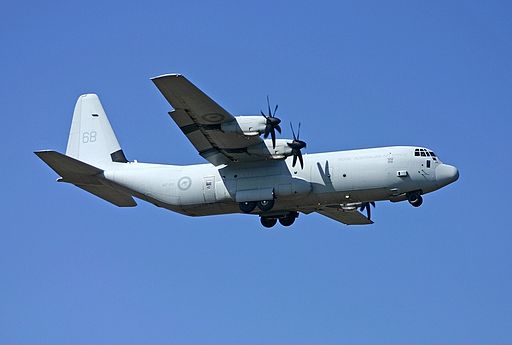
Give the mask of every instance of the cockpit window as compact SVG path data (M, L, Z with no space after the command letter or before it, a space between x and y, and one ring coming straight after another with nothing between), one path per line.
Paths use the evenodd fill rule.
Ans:
M432 157L433 160L437 162L438 160L437 156L434 152L424 148L415 148L414 152L414 156L419 157L419 156L424 157Z

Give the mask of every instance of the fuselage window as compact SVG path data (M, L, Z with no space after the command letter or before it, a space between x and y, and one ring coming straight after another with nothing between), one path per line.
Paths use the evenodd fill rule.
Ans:
M421 154L421 156L426 156L426 153L422 151Z
M427 160L426 164L427 168L430 168L431 165L431 161L429 160Z

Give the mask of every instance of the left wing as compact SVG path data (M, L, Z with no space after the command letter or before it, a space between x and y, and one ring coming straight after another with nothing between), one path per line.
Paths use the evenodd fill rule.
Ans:
M325 208L315 211L322 215L330 218L336 221L343 223L347 225L364 225L373 224L374 222L370 220L366 217L360 212L356 210L346 211L336 208L325 207Z
M183 76L178 74L168 74L151 79L174 109L170 115L198 151L200 155L215 165L226 164L237 161L259 160L263 158L256 156L251 156L247 151L247 147L262 144L263 140L258 136L246 136L241 133L224 132L220 129L222 125L230 122L238 126L234 116L233 116Z

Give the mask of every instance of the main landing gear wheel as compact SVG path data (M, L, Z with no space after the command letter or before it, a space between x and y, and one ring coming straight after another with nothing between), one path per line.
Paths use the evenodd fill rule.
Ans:
M295 212L292 212L287 215L287 216L280 218L279 219L280 224L287 227L292 225L297 217L299 215Z
M417 207L421 206L423 202L423 199L419 192L415 192L413 193L409 193L407 196L409 202L412 206Z
M257 205L260 210L264 212L269 211L273 208L274 204L274 200L265 200L257 202Z
M273 227L277 223L277 219L275 218L273 218L261 217L260 220L261 223L264 227L269 228Z
M256 202L252 202L246 201L248 202L241 202L240 201L239 206L242 212L246 213L250 213L251 212L255 209L256 205Z

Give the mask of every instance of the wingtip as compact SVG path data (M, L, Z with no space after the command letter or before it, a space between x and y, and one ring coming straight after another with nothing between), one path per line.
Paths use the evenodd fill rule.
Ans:
M37 150L35 151L32 152L36 155L39 156L48 152L52 152L54 150Z
M171 73L169 74L165 74L157 76L150 78L152 81L163 78L172 77L181 77L182 75L183 74L175 73Z

